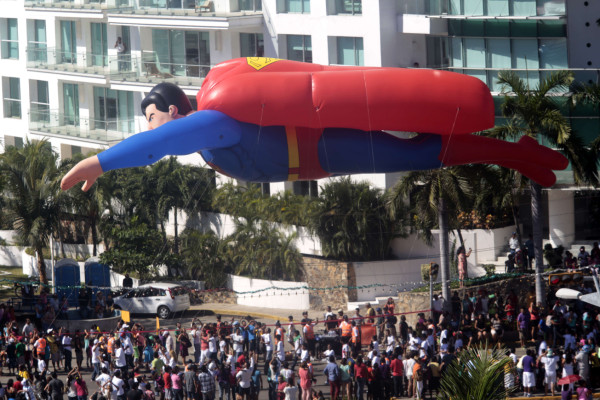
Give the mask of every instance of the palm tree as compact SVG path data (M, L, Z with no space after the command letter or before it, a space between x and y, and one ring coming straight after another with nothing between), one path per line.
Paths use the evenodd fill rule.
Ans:
M438 399L443 400L457 399L466 400L505 400L517 387L513 385L507 388L505 384L505 373L512 373L510 366L512 360L505 354L505 350L499 349L492 349L484 348L469 348L458 354L458 359L453 360L445 369L440 382L440 391Z
M21 149L9 146L0 157L0 172L5 180L8 193L6 201L10 220L12 225L18 232L21 242L26 243L34 248L37 256L37 267L41 284L47 284L47 279L43 253L43 248L48 242L49 237L58 224L59 212L59 180L60 174L57 165L58 156L52 149L49 142L45 140L32 142L28 140Z
M226 240L230 243L226 248L228 263L231 268L236 274L265 279L297 280L301 278L303 261L301 255L293 243L297 236L296 234L286 235L278 228L276 223L260 220L256 218L240 219L236 220L236 231Z
M349 178L345 177L326 184L322 187L311 221L310 228L320 239L323 256L345 261L355 261L382 260L388 257L390 250L390 241L401 233L398 228L404 221L404 214L395 219L390 218L387 210L384 196L380 190L372 188L365 182L354 182Z
M227 275L226 262L226 251L227 242L218 238L212 231L204 234L194 230L185 230L181 236L181 255L184 266L182 271L184 279L201 280L205 281L208 288L218 288L223 287L226 282Z
M86 236L91 233L93 249L93 256L97 256L97 248L100 240L98 229L105 211L112 212L112 185L113 181L106 176L101 176L98 180L96 185L93 185L89 190L85 192L81 190L69 190L64 197L65 200L61 202L64 210L67 205L68 211L84 219L86 227ZM87 156L79 154L70 159L65 161L65 167L67 170Z
M493 128L490 132L492 136L505 139L510 138L515 139L524 135L529 136L537 140L541 140L562 151L569 160L573 171L575 182L579 184L585 182L592 183L596 182L595 169L590 170L590 152L584 146L580 138L571 132L570 126L567 120L561 113L555 98L556 93L566 92L573 81L573 74L567 71L554 72L541 80L537 87L532 89L513 71L500 71L498 81L503 87L504 101L501 106L502 115L509 119L506 125ZM532 221L533 231L534 255L536 262L536 300L544 304L545 299L544 282L541 275L543 271L542 234L542 190L540 185L530 180Z
M478 166L459 166L434 170L410 172L392 188L387 205L393 210L405 203L405 199L410 199L412 213L414 217L413 221L420 235L427 243L431 243L432 238L431 231L436 225L440 231L440 262L442 286L442 294L445 299L450 299L449 226L457 226L456 217L461 210L470 208L474 185L481 183L485 176L483 172L488 167Z

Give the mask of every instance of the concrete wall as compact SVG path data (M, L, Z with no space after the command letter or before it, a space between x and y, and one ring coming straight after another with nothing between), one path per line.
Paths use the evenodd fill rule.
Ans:
M0 265L5 266L18 267L22 265L22 256L21 254L24 248L16 246L0 246Z
M478 265L485 264L495 260L500 256L505 256L504 251L508 244L508 240L515 228L511 226L489 230L480 229L472 230L461 230L466 249L472 248L473 252L468 259L469 276L479 276L485 273ZM403 260L409 260L419 265L423 263L435 262L439 262L439 230L432 230L433 238L431 246L429 246L423 241L413 234L406 238L397 238L392 241L392 254L396 257ZM459 245L459 240L454 230L450 235L450 242L455 241L457 249Z
M295 310L309 310L309 297L308 290L282 290L272 289L253 294L237 294L237 304L268 308L277 308ZM239 292L253 291L270 287L291 288L303 286L307 286L307 282L298 282L276 281L258 279L254 279L233 275L229 275L227 284L229 289Z
M197 229L205 232L212 231L221 239L235 232L235 224L234 219L231 215L208 212L203 212L196 216L188 217L185 212L181 211L178 214L178 231L180 235L186 227ZM288 235L297 232L297 237L294 244L302 254L317 255L321 255L321 248L319 239L311 235L304 227L280 225L280 229ZM173 212L171 212L168 221L165 226L166 234L174 237L174 219Z
M15 244L17 240L17 232L13 230L0 230L0 239L4 240L9 244Z

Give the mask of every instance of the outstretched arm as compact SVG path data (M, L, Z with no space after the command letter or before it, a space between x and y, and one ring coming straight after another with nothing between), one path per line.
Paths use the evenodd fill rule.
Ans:
M201 150L229 147L238 143L240 139L240 130L239 123L221 112L209 110L203 110L186 117L172 121L150 131L140 133L129 138L95 156L82 160L66 174L61 183L61 189L67 190L79 182L85 181L82 190L87 191L102 173L116 169L149 165L168 155L185 155Z

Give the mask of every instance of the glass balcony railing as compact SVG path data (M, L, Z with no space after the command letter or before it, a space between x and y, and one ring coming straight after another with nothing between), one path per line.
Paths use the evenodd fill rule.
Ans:
M162 82L170 82L182 86L200 86L203 80L210 70L211 65L203 65L196 63L165 62L161 60L155 52L143 52L142 56L124 56L109 59L110 81L135 82L154 84Z
M102 119L82 118L77 115L61 113L62 112L48 110L43 107L32 107L29 114L29 129L36 132L91 140L103 142L121 141L135 132L136 124L134 119L126 119L110 118Z
M25 8L38 8L71 9L80 9L84 10L97 9L106 9L107 5L106 0L25 0Z
M600 69L572 68L540 69L514 69L509 69L515 72L529 87L534 88L540 83L540 80L549 76L554 72L567 70L572 72L575 80L586 84L600 84ZM491 68L474 68L454 67L450 67L440 68L476 77L486 83L492 92L500 92L502 89L502 85L498 83L498 73L503 69Z
M202 15L214 17L231 17L251 15L262 14L262 7L253 7L250 9L240 9L240 11L225 12L215 11L213 1L201 0L108 0L107 8L109 13L145 15L159 15L182 16L194 15L195 16Z
M86 52L72 51L66 51L54 48L49 48L42 44L37 44L28 46L27 51L27 68L34 68L44 69L52 71L81 73L85 73L99 75L107 75L110 71L109 67L111 58L117 59L117 56L110 56Z
M460 16L491 17L545 17L562 16L566 15L566 0L554 0L550 1L542 0L499 1L494 0L426 0L422 1L413 1L403 2L398 7L398 13L403 14L437 15Z

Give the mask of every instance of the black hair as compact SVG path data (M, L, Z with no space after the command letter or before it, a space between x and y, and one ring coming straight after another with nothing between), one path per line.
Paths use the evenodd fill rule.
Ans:
M168 112L170 104L176 106L180 115L186 115L193 110L190 101L181 88L171 83L164 82L158 84L152 88L149 94L141 101L141 109L144 116L146 115L146 108L153 103L159 111Z

